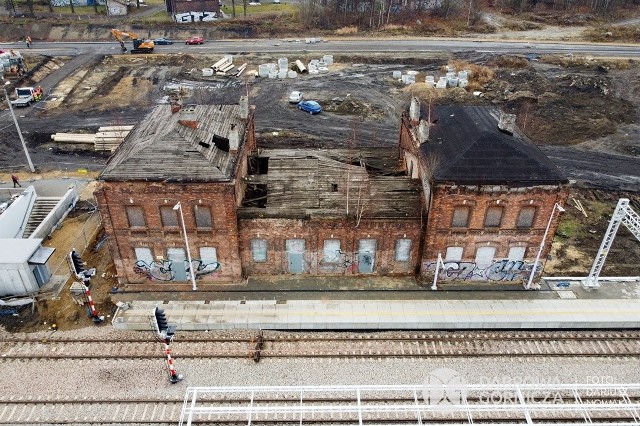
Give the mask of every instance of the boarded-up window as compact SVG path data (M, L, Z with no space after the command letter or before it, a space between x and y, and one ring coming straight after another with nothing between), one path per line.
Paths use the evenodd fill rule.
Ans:
M452 227L467 227L469 222L470 212L470 208L461 206L454 209L452 223Z
M130 227L145 227L146 225L143 208L138 206L127 206L126 211L128 222Z
M537 209L536 207L525 207L520 210L516 224L517 228L532 228L533 222Z
M462 260L463 252L464 251L463 247L451 246L453 247L447 247L445 258L446 261L458 261Z
M527 247L512 247L509 249L508 256L508 260L513 261L523 261L526 248Z
M323 257L323 261L326 263L336 263L340 261L340 240L334 239L324 240Z
M395 260L399 262L408 262L410 259L411 243L411 239L398 239L396 243L395 256Z
M475 262L478 269L484 269L488 267L493 263L496 250L496 247L481 247L477 249L476 254Z
M251 239L251 244L252 258L254 262L265 262L267 259L267 241L263 239Z
M498 206L492 206L487 209L487 213L485 219L485 227L500 227L503 212L503 208Z
M154 261L151 249L150 248L142 247L136 247L135 250L136 260L144 262L146 265L150 265Z
M212 247L202 247L199 249L200 255L200 259L204 265L218 262L217 261L217 253L216 248Z
M177 211L171 206L161 206L160 209L162 225L165 227L174 227L178 226Z
M212 219L211 210L209 206L196 205L194 209L195 213L196 225L199 228L212 228Z

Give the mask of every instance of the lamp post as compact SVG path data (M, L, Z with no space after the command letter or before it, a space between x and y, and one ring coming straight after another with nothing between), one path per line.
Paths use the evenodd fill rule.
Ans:
M441 254L439 251L437 257L435 273L433 283L431 287L431 290L437 290L437 282L440 268L441 266L444 270L444 265Z
M6 89L6 85L10 84L10 82L6 82L3 87L4 94L12 117L18 133L21 142L27 159L30 170L33 173L35 173L35 170L29 154L27 148L26 144L24 140L16 117L14 112L8 95Z
M189 245L183 213L180 202L178 202L173 208L174 211L177 210L180 212L181 223L184 237L189 265L190 278L192 283L192 290L196 292L197 288L193 268Z
M552 222L553 220L556 208L557 208L560 214L566 210L557 203L555 203L549 218L544 235L540 244L539 250L535 260L527 283L524 289L530 289L533 281L534 276L536 272L537 265L544 247L546 238Z

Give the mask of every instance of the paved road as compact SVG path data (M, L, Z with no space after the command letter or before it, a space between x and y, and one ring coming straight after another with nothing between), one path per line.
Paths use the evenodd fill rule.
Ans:
M442 51L512 52L565 53L617 56L640 56L640 46L630 46L545 43L526 47L528 43L485 41L478 42L463 40L345 40L308 44L302 41L264 40L210 42L202 46L186 46L179 44L157 47L158 52L168 53L186 50L199 53L212 52L286 52L290 54L297 50L320 51L329 53L378 51L415 52ZM640 187L640 170L637 158L593 153L571 147L544 147L545 152L570 178L586 182L594 186L635 191ZM42 85L46 89L56 85L79 67L100 59L103 54L119 54L119 46L113 42L95 43L38 43L32 52L53 55L76 55L72 60L43 80ZM106 158L95 156L79 158L74 154L57 154L55 165L50 163L51 159L47 154L35 152L33 160L42 167L70 169L79 167L95 170L102 168ZM288 127L295 119L288 107L277 99L261 99L260 105L279 108L278 119L263 120L258 113L257 126L259 130L277 130ZM366 141L395 140L398 123L380 123L358 126L358 137ZM329 134L336 140L347 140L353 129L352 117L334 116ZM99 126L114 121L114 117L108 117L103 113L87 111L83 117L79 117L70 127L86 128ZM21 111L24 132L45 132L54 128L55 123L40 117L36 120L27 120L35 111ZM297 124L310 134L325 137L328 129L326 119L319 128L317 121L327 117L321 117L317 120ZM115 111L121 121L128 123L141 118L147 111ZM7 164L1 164L0 168L14 169L24 166L22 156ZM10 125L10 118L6 115L0 117L0 129ZM19 150L17 135L11 141L12 149ZM282 87L283 94L293 87ZM0 44L0 48L18 46ZM391 111L387 111L387 116L397 116ZM315 87L301 87L313 91ZM362 81L364 75L355 81Z
M257 39L255 40L221 40L211 41L199 46L186 46L180 42L169 46L157 46L155 51L165 53L174 53L186 51L201 53L229 53L250 52L289 53L301 51L343 53L370 52L452 52L473 51L483 53L512 53L565 54L616 57L640 58L640 45L591 44L546 42L530 44L526 42L506 41L427 39L380 40L376 39L332 40L316 43L306 43L302 40L268 39ZM113 41L103 42L37 42L31 50L35 53L54 55L78 55L87 53L100 54L110 54L119 52L119 45ZM20 43L1 43L0 48L20 49L25 47Z

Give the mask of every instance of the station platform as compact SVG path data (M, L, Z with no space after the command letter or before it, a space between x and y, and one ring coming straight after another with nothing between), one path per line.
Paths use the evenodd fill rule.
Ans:
M234 329L313 330L459 330L490 329L640 329L640 283L607 283L597 290L582 289L579 283L573 282L554 289L550 283L547 290L529 291L502 290L486 291L460 290L432 291L427 288L414 289L409 283L392 283L396 289L351 291L324 290L305 294L301 289L275 292L266 291L252 292L245 287L241 297L231 297L235 294L227 287L227 292L205 290L180 294L180 299L168 293L116 294L114 300L128 303L128 310L118 309L111 321L115 329L149 331L155 305L165 310L169 323L177 325L178 330L191 331Z

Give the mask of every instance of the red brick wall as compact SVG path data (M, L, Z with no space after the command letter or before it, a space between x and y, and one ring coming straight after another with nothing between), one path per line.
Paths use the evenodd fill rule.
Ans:
M444 259L447 247L454 246L464 246L462 260L470 262L474 262L477 247L488 246L496 247L495 259L505 259L511 246L526 246L524 261L534 261L553 207L556 202L563 206L568 195L568 190L564 187L534 187L521 189L501 187L499 191L468 190L463 187L455 187L439 185L434 189L425 238L425 248L423 254L423 275L425 271L425 265L435 262L439 251ZM471 206L470 225L466 228L451 228L452 219L455 206ZM515 224L521 207L536 206L537 210L531 229L518 229ZM498 205L504 207L500 228L485 228L484 224L487 208ZM558 211L556 210L541 258L545 260L558 224ZM486 189L498 187L478 187Z
M144 276L134 272L136 259L134 247L149 247L154 257L161 256L167 260L167 248L173 247L184 248L185 244L180 226L163 228L160 215L160 206L172 206L181 201L192 259L199 259L199 247L215 247L221 268L217 273L197 278L199 282L225 282L236 281L241 278L241 268L238 249L235 191L233 183L190 183L186 184L146 182L102 182L96 192L101 215L120 282L131 283L149 282ZM144 210L147 227L134 230L130 229L125 208L127 206L141 206ZM213 229L196 228L194 205L209 206L212 213Z
M343 260L354 260L353 252L358 251L359 239L375 239L377 244L374 265L374 274L384 275L397 274L414 274L417 270L420 260L420 243L421 231L419 221L381 220L362 221L356 229L354 222L337 219L318 220L279 219L240 219L240 233L241 255L245 275L260 274L275 275L288 273L288 259L286 251L286 239L305 239L304 273L314 275L338 275L356 273L355 268L349 269L345 266ZM340 250L346 254L338 263L323 263L324 239L340 239ZM409 262L395 262L395 251L396 239L405 238L412 240ZM251 247L251 239L267 239L267 262L253 262Z

